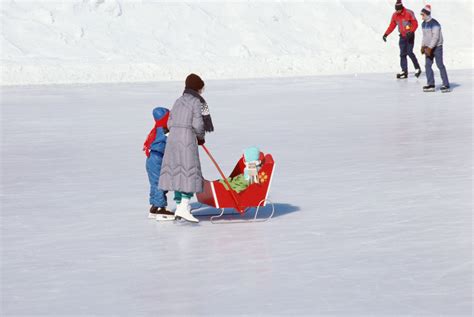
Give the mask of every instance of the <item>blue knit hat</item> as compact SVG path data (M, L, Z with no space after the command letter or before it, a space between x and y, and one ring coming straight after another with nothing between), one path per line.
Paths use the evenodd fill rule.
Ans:
M167 108L161 107L157 107L153 109L153 116L155 120L159 120L163 118L169 111Z

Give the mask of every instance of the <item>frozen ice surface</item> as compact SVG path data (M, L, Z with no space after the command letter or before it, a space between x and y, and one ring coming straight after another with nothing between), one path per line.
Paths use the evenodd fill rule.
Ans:
M2 87L2 176L1 180L2 315L104 315L151 316L208 314L285 315L423 315L472 315L472 70L450 72L454 90L451 94L421 92L424 78L396 82L394 74L251 80L209 81L205 92L217 131L206 138L208 147L226 172L230 172L244 148L253 144L274 155L277 167L270 194L278 213L272 221L259 224L212 225L204 216L199 226L182 223L157 223L147 218L147 181L141 144L153 124L150 110L157 105L170 106L183 90L180 82L132 84ZM207 157L201 152L204 174L209 180L219 177Z

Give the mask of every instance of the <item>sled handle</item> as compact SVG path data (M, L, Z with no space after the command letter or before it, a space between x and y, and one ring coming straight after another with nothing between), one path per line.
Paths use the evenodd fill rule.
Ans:
M232 197L234 201L238 211L242 214L243 210L241 210L241 208L237 198L235 195L234 191L231 187L229 181L228 183L227 177L226 177L216 161L208 149L204 144L201 145L217 169L224 181L228 187Z

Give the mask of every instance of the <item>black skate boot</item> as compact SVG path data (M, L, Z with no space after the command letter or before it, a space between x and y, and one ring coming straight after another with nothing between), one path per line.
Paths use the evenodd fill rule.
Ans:
M450 87L451 86L447 86L443 85L440 89L442 93L444 93L451 92Z
M419 78L422 72L421 69L416 69L415 75L418 79Z
M396 75L397 79L406 79L408 76L407 72L401 71L403 72L401 72Z
M171 221L175 220L175 214L163 207L159 207L157 211L156 218L157 221Z
M426 92L435 92L435 86L433 85L426 85L428 86L423 86L423 91Z
M148 218L152 219L156 219L156 215L158 214L158 207L154 206L150 206L152 207L150 208Z

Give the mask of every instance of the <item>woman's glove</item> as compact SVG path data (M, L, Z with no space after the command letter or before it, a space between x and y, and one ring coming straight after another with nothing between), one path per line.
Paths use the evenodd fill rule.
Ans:
M205 143L205 139L201 139L197 138L197 141L198 145L204 145Z
M425 50L426 46L422 46L421 49L421 53L422 55L425 54Z

